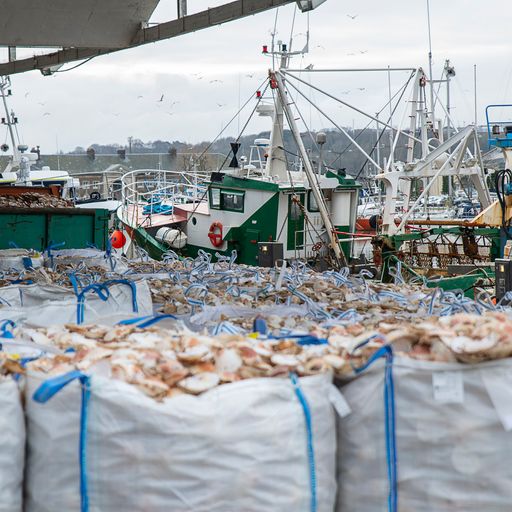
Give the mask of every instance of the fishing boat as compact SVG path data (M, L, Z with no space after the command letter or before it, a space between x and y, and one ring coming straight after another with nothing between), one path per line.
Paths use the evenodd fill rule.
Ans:
M67 199L73 199L80 184L79 180L70 176L68 172L59 170L52 170L45 165L40 169L33 169L39 158L39 149L28 150L28 145L22 144L15 134L15 129L19 119L13 111L9 111L7 98L12 95L10 77L0 77L0 94L4 107L5 117L1 118L2 125L6 125L12 148L6 143L0 145L0 150L5 153L12 149L12 155L7 165L0 173L0 185L8 186L12 185L30 187L45 187L54 186L58 187L62 198Z
M280 60L280 70L270 72L266 89L255 93L256 106L254 110L258 115L273 119L270 139L255 139L248 158L238 155L240 142L232 142L232 159L228 166L213 172L203 186L187 181L180 186L169 172L162 171L161 187L147 192L139 192L134 187L134 175L130 172L122 178L122 206L118 211L119 219L132 240L155 258L159 259L170 250L193 257L200 251L226 257L236 250L238 262L250 265L272 265L278 260L291 260L298 259L321 262L334 266L346 265L351 254L360 185L343 171L326 168L321 163L314 168L296 123L296 103L291 103L284 72L293 53L282 43L274 53ZM286 119L300 160L296 165L289 161L290 150L284 147L283 134ZM318 134L317 144L324 144L322 134Z

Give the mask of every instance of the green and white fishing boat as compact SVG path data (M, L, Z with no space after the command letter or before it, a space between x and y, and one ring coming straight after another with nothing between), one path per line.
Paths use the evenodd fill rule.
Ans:
M251 265L271 264L277 259L295 259L323 261L333 266L346 264L351 254L360 185L342 171L324 168L320 154L319 164L314 166L304 145L296 121L296 106L287 90L285 76L281 70L286 68L290 55L283 44L278 50L282 69L270 73L266 91L256 93L257 105L253 112L272 118L272 128L269 139L256 139L248 157L238 157L239 143L232 143L232 159L229 166L211 174L206 181L201 182L194 175L164 171L160 171L151 189L142 187L143 171L133 171L122 178L123 205L117 212L130 241L146 250L152 258L160 259L169 250L193 257L200 251L228 256L236 249L239 263ZM283 138L285 121L293 136L294 146L291 151L285 148ZM320 149L325 141L320 132L316 137ZM296 162L289 162L289 155L294 151L298 153Z

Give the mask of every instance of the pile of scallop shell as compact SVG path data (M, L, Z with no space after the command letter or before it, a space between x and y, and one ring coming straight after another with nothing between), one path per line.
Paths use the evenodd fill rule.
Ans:
M390 344L397 355L431 361L472 363L512 356L512 320L503 313L488 313L481 316L464 314L421 322L382 323L377 330L369 330L357 323L347 326L338 325L328 328L315 327L310 333L318 343L302 345L293 336L276 338L257 335L225 335L219 336L197 335L183 330L145 329L124 325L114 327L69 325L37 329L21 328L16 332L17 338L60 350L58 354L45 355L28 364L31 370L54 376L75 369L119 379L135 386L149 396L159 400L183 394L200 394L219 385L252 378L271 377L286 377L293 371L301 377L330 371L337 377L343 379L352 377L356 368L364 364L374 352L385 344Z
M12 195L0 196L0 208L10 207L11 208L67 208L73 206L72 202L69 201L57 196L35 192L26 192L19 195Z
M89 326L66 325L37 329L22 328L17 331L17 338L60 350L58 354L44 355L28 364L29 370L50 375L58 375L76 369L93 374L97 373L132 384L148 395L158 400L186 393L196 395L222 384L253 378L272 377L287 377L291 371L303 376L330 371L340 375L350 375L352 366L359 364L384 342L380 340L371 343L351 357L348 349L358 340L344 328L338 327L329 333L329 344L302 346L292 339L271 339L237 335L215 337L153 328L143 330L132 326L117 326L112 328L93 325Z
M279 270L232 264L228 267L226 263L216 263L202 269L192 260L125 262L129 270L122 274L110 270L107 266L98 266L94 260L88 264L87 257L78 264L62 262L55 258L54 266L25 271L12 276L4 275L0 285L8 285L12 277L19 284L26 282L48 284L52 283L68 288L72 287L70 275L74 275L80 287L114 278L145 278L149 286L156 311L160 313L188 316L196 314L206 307L233 306L250 309L257 313L260 308L278 308L269 320L274 328L308 328L319 319L336 318L350 312L348 319L364 320L373 324L388 319L406 319L427 313L425 298L433 292L417 286L387 284L347 275L341 279L330 273L316 273L310 270L298 272L288 268L281 277ZM282 306L294 306L305 305L306 314L291 316L278 313ZM218 320L228 320L243 329L248 330L252 321L235 315Z

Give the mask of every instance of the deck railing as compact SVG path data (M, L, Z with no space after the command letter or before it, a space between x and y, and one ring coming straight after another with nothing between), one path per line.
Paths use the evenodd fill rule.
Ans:
M132 227L151 226L152 215L159 212L159 206L169 207L169 211L173 210L175 206L186 204L196 204L205 200L207 188L204 182L209 178L209 174L198 172L189 173L163 170L136 170L124 174L121 180L122 203L120 215L122 221Z

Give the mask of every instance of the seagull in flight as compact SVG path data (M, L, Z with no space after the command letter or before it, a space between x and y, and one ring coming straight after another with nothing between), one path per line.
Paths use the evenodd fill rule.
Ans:
M42 115L45 116L49 116L52 114L48 112L46 112Z
M160 98L157 102L163 102L164 96L164 94L162 94Z
M254 76L254 74L247 74L246 77L251 78L255 77Z
M359 50L360 55L361 54L365 54L368 53L368 50Z
M353 20L355 20L358 16L358 14L354 15L347 14L347 18L348 17Z
M39 102L37 103L41 106L45 106L46 103L44 102Z
M214 79L216 80L211 80L210 83L223 83L223 82L222 80Z
M317 45L316 47L315 45L315 48L319 48L325 50L325 47L321 45Z
M174 113L172 112L165 112L170 116L174 115Z
M121 114L117 113L113 113L112 115L116 117L117 117Z
M140 95L136 97L138 98L136 99L139 99L144 98L142 97L144 96Z
M345 90L347 91L341 91L342 96L343 95L347 95L352 91L348 90Z
M226 104L217 103L217 106L220 108L226 106Z
M360 91L364 91L367 89L364 87L358 87L357 89Z

